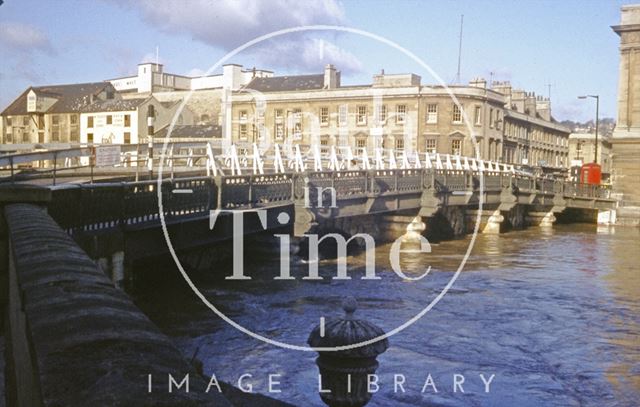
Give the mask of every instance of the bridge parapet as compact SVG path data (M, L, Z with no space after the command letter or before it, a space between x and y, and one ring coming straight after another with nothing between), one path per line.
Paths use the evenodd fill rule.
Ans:
M219 176L214 178L215 188L219 191L217 204L209 209L246 209L277 205L281 205L283 202L290 203L292 199L292 182L293 174L283 174L252 175L240 176Z
M365 199L362 215L377 209L398 210L401 206L375 205L377 199L396 197L404 199L414 195L414 207L420 207L419 198L436 206L445 204L444 197L448 197L446 204L467 205L479 202L480 181L482 176L486 204L509 204L504 207L517 203L529 205L594 207L611 209L616 203L609 198L609 188L604 186L577 184L498 171L487 171L424 169L388 169L380 170L317 171L318 172L202 177L167 179L162 181L162 209L167 224L208 216L210 209L231 209L242 210L292 205L297 202L300 207L306 199L312 207L316 206L318 189L335 191L335 200L344 202ZM71 234L82 232L97 232L111 229L157 227L160 221L158 202L158 181L126 182L66 186L54 188L49 211L59 224Z
M599 185L585 184L572 182L570 183L564 183L564 188L563 192L566 197L594 199L611 199L611 190L610 186L606 185Z
M53 188L53 198L48 207L49 212L62 228L72 235L77 233L101 231L110 229L142 227L159 224L158 185L155 180L127 183L77 184ZM218 183L211 177L169 179L162 182L162 192L163 214L167 222L199 216L207 216L210 209L216 209L218 204Z
M190 385L199 388L206 388L206 383L187 362L167 337L138 309L124 292L115 288L95 264L40 206L29 204L9 204L4 209L8 238L9 315L7 339L8 371L7 403L13 406L155 405L201 405L230 406L225 398L214 391L210 393L177 391L167 392L168 374L181 379L188 373ZM152 393L148 391L148 374L161 379L152 382Z

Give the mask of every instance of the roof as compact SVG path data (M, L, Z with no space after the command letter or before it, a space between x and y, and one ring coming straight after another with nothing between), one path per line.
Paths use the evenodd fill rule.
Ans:
M510 109L505 109L504 112L505 117L507 117L533 123L538 125L556 130L568 134L572 131L567 127L557 122L552 117L552 121L548 121L520 112Z
M175 100L177 101L160 101L160 104L166 108L169 108L176 104L182 102L179 100Z
M94 82L92 83L86 83L63 85L54 85L34 87L29 87L2 112L2 115L25 115L30 113L27 110L27 96L32 88L37 95L56 98L57 100L45 113L62 113L79 112L84 107L90 103L90 96L97 94L106 88L113 88L111 84L107 82Z
M300 90L309 90L324 89L324 74L313 74L311 75L305 75L287 76L255 78L244 87L250 89L262 92L295 91Z
M222 127L218 125L175 125L171 133L170 138L218 138L222 137ZM155 133L154 137L163 138L167 137L169 126L168 126Z
M84 107L82 110L83 113L96 112L123 111L131 111L136 110L138 106L149 98L132 98L130 99L113 99L99 100L95 102Z

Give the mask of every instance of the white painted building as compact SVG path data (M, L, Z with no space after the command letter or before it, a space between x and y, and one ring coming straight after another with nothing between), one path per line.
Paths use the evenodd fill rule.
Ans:
M212 89L218 88L236 90L250 82L254 77L270 77L274 75L272 71L254 69L246 70L240 65L234 64L224 65L222 74L191 77L175 74L165 73L162 64L154 63L143 63L138 65L138 71L136 76L119 78L108 80L118 92L128 92L143 93L177 91Z
M144 98L116 99L95 102L85 108L80 116L80 142L88 144L135 144L147 142L147 137L152 135L169 125L179 106L180 102L160 102L152 96ZM185 107L178 118L176 124L193 124L193 114Z

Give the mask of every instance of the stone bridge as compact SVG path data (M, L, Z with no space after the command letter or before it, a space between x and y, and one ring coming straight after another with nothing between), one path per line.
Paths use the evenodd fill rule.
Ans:
M410 230L437 234L442 227L454 236L472 231L478 221L480 232L491 233L532 225L551 226L559 213L576 210L583 219L593 219L615 208L616 201L609 197L609 189L604 186L588 185L522 175L504 171L481 171L434 169L384 169L305 172L256 175L235 175L168 179L154 181L54 186L48 208L49 214L91 257L100 261L104 268L110 270L114 282L126 279L127 264L133 261L166 253L167 245L161 226L161 213L173 246L177 251L194 249L230 239L233 235L233 212L243 212L245 234L281 228L288 229L296 238L308 233L322 234L328 231L339 231L346 235L365 232L382 241L395 239ZM211 227L211 213L216 214L215 226Z
M192 386L207 387L195 369L122 291L113 286L132 279L132 261L165 253L168 249L161 226L161 214L176 250L187 251L233 238L233 217L242 214L245 234L284 228L301 239L305 234L339 230L347 235L365 232L381 240L394 239L407 233L447 227L461 234L477 226L484 232L499 232L504 226L551 225L558 213L571 210L594 214L616 207L607 188L518 175L510 172L424 169L389 169L385 170L356 170L183 178L155 181L73 185L46 188L29 186L0 188L0 301L6 309L7 367L7 403L15 406L184 404L193 405L228 405L229 389L220 394L176 393L168 395L156 381L153 394L147 391L146 377L173 374L180 378L190 373ZM266 400L252 400L249 404L272 405L283 405ZM217 214L215 225L211 228L212 213Z

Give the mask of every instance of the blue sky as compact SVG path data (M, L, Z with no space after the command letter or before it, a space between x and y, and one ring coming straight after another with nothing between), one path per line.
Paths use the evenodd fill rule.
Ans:
M634 2L601 0L559 1L310 1L273 0L269 1L157 0L38 1L32 0L6 0L0 7L0 106L1 110L28 86L105 80L133 73L137 63L155 58L156 47L167 72L186 74L204 72L230 50L257 36L288 27L312 24L333 24L354 27L388 38L419 56L449 84L456 76L460 14L465 14L461 75L463 82L478 76L509 81L515 86L547 96L550 83L553 115L559 119L587 120L594 116L594 106L590 100L578 100L575 96L587 93L601 95L601 117L615 117L619 38L609 27L619 22L621 5ZM345 83L370 83L371 75L383 69L387 72L414 72L422 76L424 83L435 83L435 79L401 53L387 46L353 34L326 32L309 32L284 36L239 54L232 62L274 70L276 74L321 72L324 63L335 63L343 73Z

